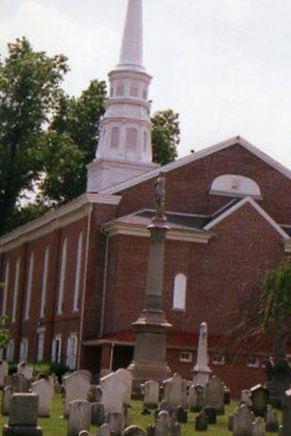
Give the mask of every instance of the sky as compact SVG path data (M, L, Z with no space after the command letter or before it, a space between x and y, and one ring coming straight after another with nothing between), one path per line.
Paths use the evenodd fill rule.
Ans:
M154 77L151 89L151 98L153 102L153 111L172 108L181 115L181 143L179 147L179 156L183 156L193 149L197 150L235 136L240 135L291 169L291 0L144 0L144 63L148 72ZM68 58L71 71L67 76L64 85L68 93L77 95L88 86L90 79L107 79L107 74L116 64L118 59L127 0L0 0L0 53L5 56L7 43L23 35L28 37L35 49L47 51L51 55L63 52Z

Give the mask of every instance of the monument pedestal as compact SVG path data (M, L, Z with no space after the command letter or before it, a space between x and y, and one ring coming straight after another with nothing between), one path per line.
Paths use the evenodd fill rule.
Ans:
M128 368L132 375L133 379L133 385L134 391L141 384L149 380L154 380L160 382L160 383L171 376L171 371L166 362L166 340L167 332L172 326L166 320L162 313L150 313L145 311L133 325L136 334L134 359Z

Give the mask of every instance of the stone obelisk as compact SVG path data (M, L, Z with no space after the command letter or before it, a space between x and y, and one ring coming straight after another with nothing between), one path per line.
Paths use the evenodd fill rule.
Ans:
M196 364L193 369L194 376L193 378L193 382L200 385L205 386L209 380L209 378L212 372L208 365L208 330L207 323L203 322L200 326L199 339Z
M165 179L163 173L160 173L155 184L154 192L155 215L147 229L150 231L150 244L149 263L144 308L137 321L132 324L136 335L135 344L134 359L128 368L133 377L133 385L135 389L142 383L151 379L161 382L170 377L171 371L166 362L166 342L167 332L172 326L167 321L163 309L163 295L162 297L165 243L166 234L169 229L167 223L167 219L165 215Z

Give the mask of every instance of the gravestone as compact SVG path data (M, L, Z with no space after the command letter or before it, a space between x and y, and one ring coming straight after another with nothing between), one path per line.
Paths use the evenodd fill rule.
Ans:
M81 371L76 371L69 375L65 377L64 381L65 395L65 400L64 415L68 417L69 411L69 405L71 401L78 400L87 400L87 397L90 386L90 376L91 378L90 372L83 370L79 370Z
M233 436L253 436L253 425L252 425L255 418L253 412L250 411L246 404L243 403L239 405L239 406L235 411L233 415Z
M250 390L242 390L241 393L241 401L243 401L248 407L252 407L251 392Z
M282 436L290 436L291 434L291 388L285 392L282 402L283 412L282 432Z
M265 436L266 428L265 422L263 418L261 417L257 417L253 423L253 431L252 436Z
M178 406L176 416L177 422L181 424L183 423L187 423L188 419L188 415L187 410L185 410L182 406Z
M198 431L207 431L208 427L208 417L205 411L203 410L196 416L195 423L195 430Z
M164 398L171 406L175 407L182 406L187 409L188 405L187 392L187 385L186 381L182 379L181 375L175 373L172 378L169 379L164 382Z
M110 413L106 415L106 423L108 423L110 427L112 435L117 436L121 435L125 427L124 418L123 414L121 413Z
M203 322L200 326L199 335L199 340L197 354L197 360L193 370L194 375L193 380L194 384L199 384L204 386L208 383L210 376L212 372L208 365L208 330L207 323Z
M80 431L84 430L89 431L90 427L91 419L91 406L89 402L85 400L75 400L70 403L69 410L68 429L67 436L79 436Z
M143 402L145 408L152 409L156 408L158 406L159 398L159 384L157 381L151 380L146 382L145 381L144 388L144 404Z
M278 432L279 428L278 414L277 413L271 405L267 405L266 420L266 431L269 432Z
M132 425L132 426L127 427L123 432L122 435L125 436L145 436L145 432L140 427Z
M32 385L32 392L38 395L39 397L39 409L38 413L40 417L48 417L50 416L50 412L52 400L54 393L54 388L52 384L47 380L43 379L33 382Z
M97 435L100 436L111 436L111 429L109 424L106 423L102 425L97 432Z
M217 422L217 414L215 409L209 406L205 406L203 409L203 410L206 414L208 418L208 424L216 424Z
M117 376L122 380L126 387L126 391L124 397L124 404L126 405L130 405L131 403L131 397L133 381L131 373L128 370L124 369L118 369L116 372Z
M41 428L37 426L38 410L38 397L36 394L26 393L17 393L12 396L10 403L10 416L8 424L4 425L3 430L3 436L42 436L43 433Z
M224 413L225 409L224 398L224 386L222 382L215 376L212 376L207 384L206 383L205 390L205 404L215 409L218 415L219 414L220 415Z
M23 361L19 363L17 367L17 372L18 374L22 374L27 380L31 380L33 376L33 367L26 362L27 361Z
M90 403L91 405L91 424L94 425L100 426L101 425L105 422L105 416L104 405L101 403Z
M22 374L13 374L11 380L11 384L14 393L24 393L29 392L31 388L31 384L29 380Z
M267 406L269 398L269 394L268 390L263 387L261 384L254 386L250 391L251 393L252 409L255 415L255 416L259 416L264 417L267 410Z
M8 364L6 360L0 360L0 388L2 388L4 387L4 383L5 377L9 376L8 375Z
M165 411L161 411L155 424L152 424L148 429L148 434L155 436L172 436L172 431L171 422L169 414Z
M3 391L2 398L2 416L9 415L10 409L10 401L13 394L13 390L12 386L6 386Z
M123 405L128 401L129 397L129 390L128 381L120 371L115 372L106 376L100 380L100 384L102 391L102 397L101 401L104 406L105 412L106 415L110 413L123 413Z

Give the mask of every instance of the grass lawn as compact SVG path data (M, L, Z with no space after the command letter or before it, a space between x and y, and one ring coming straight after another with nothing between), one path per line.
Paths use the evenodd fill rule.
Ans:
M62 417L63 407L63 397L57 395L54 400L50 418L39 418L39 424L43 429L44 436L67 436L67 421ZM194 430L195 414L191 412L188 416L188 424L183 425L183 430L182 432L183 436L193 435L194 434L198 436L209 435L224 436L233 434L227 430L228 415L233 412L236 403L232 403L227 409L225 415L221 416L218 416L217 425L211 425L208 432L197 432ZM145 429L150 424L154 422L153 411L151 416L145 416L141 415L142 407L142 403L138 401L133 401L132 405L133 423ZM2 429L3 424L7 422L7 417L0 417L0 424ZM91 427L91 434L95 436L97 429L96 427ZM3 432L0 428L0 434Z

